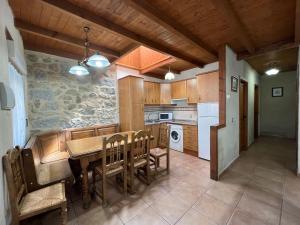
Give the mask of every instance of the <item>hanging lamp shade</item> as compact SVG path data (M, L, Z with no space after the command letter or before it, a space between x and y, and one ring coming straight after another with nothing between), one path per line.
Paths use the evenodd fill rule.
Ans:
M74 66L73 66L69 69L69 73L75 75L84 76L89 74L89 71L84 67L79 64Z
M174 73L173 73L170 71L166 73L165 76L165 80L173 80L175 77Z
M108 67L110 64L109 60L104 56L99 54L99 52L97 52L97 53L93 55L88 59L87 64L88 65L92 67L103 68Z

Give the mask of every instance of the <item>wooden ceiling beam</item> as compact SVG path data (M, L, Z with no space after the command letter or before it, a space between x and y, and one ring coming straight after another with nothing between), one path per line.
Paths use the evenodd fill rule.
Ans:
M242 43L247 50L248 52L253 53L255 52L255 46L244 26L238 17L229 1L230 0L211 0L211 1L215 7L222 16L227 22L227 23L232 30L232 35L236 35L241 43Z
M72 54L74 53L67 52L64 50L51 48L43 46L39 46L31 44L32 43L26 43L25 41L24 46L24 48L27 50L35 51L58 56L72 59L76 60L80 60L82 59L82 55Z
M270 52L280 51L284 50L298 47L298 43L295 43L291 40L284 40L286 41L281 41L261 48L256 50L254 53L244 52L238 53L238 60L244 60L253 58L258 56L263 55Z
M150 19L154 21L165 28L166 29L173 33L174 33L190 43L204 51L207 55L209 57L213 59L217 59L217 52L215 51L196 36L182 25L166 15L166 14L162 12L157 8L156 8L150 3L146 0L125 0L130 6L144 15Z
M90 22L118 35L125 37L135 42L146 46L167 54L171 55L175 57L191 63L202 68L206 64L202 61L193 57L184 54L174 49L161 44L150 39L146 37L140 35L117 24L88 10L77 6L65 0L41 0L51 6L55 7L64 12Z
M82 48L84 48L84 40L78 39L61 33L43 28L18 19L15 19L15 26L20 30L24 32L29 33L47 38L51 39L71 45ZM101 52L102 54L116 58L120 58L120 53L116 51L110 49L106 47L90 43L90 49Z
M295 37L294 39L295 43L300 44L300 0L296 0L295 18Z

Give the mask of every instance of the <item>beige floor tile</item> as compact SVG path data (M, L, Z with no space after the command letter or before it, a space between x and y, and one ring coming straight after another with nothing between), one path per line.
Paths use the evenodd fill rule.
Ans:
M231 170L227 171L226 171L223 176L222 175L219 182L228 187L233 189L237 191L243 191L247 188L246 187L250 180L250 177L242 175L233 171L229 171Z
M283 194L283 184L279 182L274 181L261 177L257 176L253 176L253 180L252 178L251 183L252 183L265 189L269 189L269 190L279 194Z
M210 195L210 196L222 201L223 202L233 206L236 206L240 199L241 199L243 192L237 191L219 183L220 184L217 184L207 190L206 194Z
M230 220L228 224L229 225L269 225L262 221L256 218L255 218L250 214L243 212L239 210L236 210Z
M149 206L149 207L140 212L140 213L128 222L127 221L126 225L168 225L168 223L161 217Z
M240 161L239 160L235 162L230 168L230 170L232 170L243 175L244 175L248 176L253 174L256 166L256 164L254 163L242 161Z
M141 195L144 201L149 205L150 205L156 200L158 200L162 198L168 193L163 187L156 185L154 185L148 189L143 193Z
M283 211L284 211L295 216L299 216L300 212L300 199L298 198L287 198L285 195L283 202Z
M184 213L191 207L179 198L178 197L167 194L166 196L158 200L154 201L154 202L151 206L156 212L158 214L162 217L170 224L175 224L184 214Z
M244 194L246 197L250 197L263 202L270 205L275 207L281 209L282 205L282 195L275 192L273 192L267 189L265 189L260 186L253 184L255 183L250 183L247 188Z
M192 208L184 215L176 225L215 225L217 224L210 219L204 215Z
M234 207L224 203L221 201L210 196L206 194L204 194L199 201L195 204L193 208L197 210L199 212L203 214L219 225L225 225L234 211Z
M245 196L244 195L238 205L238 209L242 211L243 212L250 214L254 217L259 219L267 223L274 224L279 224L281 210L264 203L253 198Z
M99 207L92 209L83 214L81 214L78 218L78 224L83 225L99 224L100 220L102 225L121 225L123 224L119 217L115 214L110 211L111 210L103 209L102 207Z
M260 167L256 167L254 173L254 175L267 179L277 182L283 183L284 181L284 176L280 173L278 173L274 171L264 168Z
M299 225L300 223L300 217L297 217L288 213L284 212L283 212L281 217L281 221L280 225Z

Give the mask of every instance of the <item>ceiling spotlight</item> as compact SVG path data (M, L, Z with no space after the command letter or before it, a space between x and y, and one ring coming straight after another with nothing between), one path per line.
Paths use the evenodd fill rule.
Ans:
M266 75L270 76L278 74L280 71L278 68L271 68L265 71L265 73Z

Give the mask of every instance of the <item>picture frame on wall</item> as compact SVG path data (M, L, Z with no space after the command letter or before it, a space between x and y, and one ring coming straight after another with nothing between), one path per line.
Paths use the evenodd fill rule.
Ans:
M237 77L233 76L231 78L231 91L236 92L238 91L238 83L239 79Z
M283 97L283 87L273 87L272 90L272 97Z

